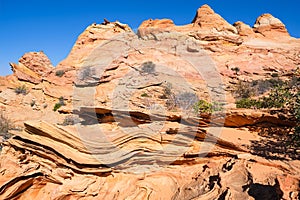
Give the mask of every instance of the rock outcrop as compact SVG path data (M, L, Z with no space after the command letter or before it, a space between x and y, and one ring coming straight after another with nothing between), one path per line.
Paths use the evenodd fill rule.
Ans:
M97 24L95 23L87 27L84 32L80 34L75 43L70 53L67 58L57 65L58 69L62 68L66 68L66 69L75 67L76 68L80 68L83 62L84 62L84 58L88 56L93 50L95 48L105 42L110 40L112 38L121 33L130 32L132 32L131 28L127 25L121 23L117 21L118 22L112 22L104 24Z
M42 76L46 75L49 71L53 69L53 67L50 60L49 59L44 53L45 52L39 51L41 52L30 52L25 54L19 59L19 63L23 64L24 66L41 76Z
M10 64L12 68L12 70L20 81L26 81L32 83L37 84L41 82L43 77L50 71L54 68L53 67L48 57L42 52L31 52L23 55L19 60L19 64L11 63Z
M260 16L259 16L256 21L253 28L254 28L254 31L263 35L266 37L272 38L283 37L289 37L289 34L286 29L284 24L278 19L274 17L270 14L264 14Z
M252 28L248 25L240 21L236 22L232 25L237 29L238 34L241 36L253 37L255 34Z
M1 156L1 168L0 195L1 199L18 198L37 198L41 197L53 199L70 197L74 198L97 199L112 199L116 198L155 199L163 197L167 199L188 199L192 198L213 199L223 198L236 199L252 197L257 198L262 195L266 199L277 199L287 197L297 197L299 193L299 170L296 162L287 164L281 161L270 161L250 154L250 150L238 144L233 144L231 138L227 136L226 129L222 131L220 138L216 138L208 132L199 129L192 136L191 127L187 126L176 133L170 130L177 125L169 124L158 134L153 133L145 127L117 128L112 124L101 123L92 125L80 125L73 127L54 126L44 122L25 122L25 130L21 132L13 132L15 136L6 143ZM208 152L201 150L201 146L216 141L216 145ZM97 109L97 113L108 113L102 109ZM235 134L247 134L247 131L239 131ZM86 114L90 109L83 109ZM109 129L114 128L113 135ZM200 152L207 156L202 158ZM181 148L188 150L184 152Z
M193 24L193 26L198 27L198 25L201 29L214 30L214 29L220 32L224 31L228 31L233 33L237 33L237 31L235 27L230 24L219 15L214 12L208 5L202 5L198 10L195 17L192 22Z
M105 19L102 24L92 24L79 36L68 57L54 69L49 60L42 52L26 54L19 60L19 64L11 64L14 74L6 77L0 77L0 108L16 127L9 132L14 136L4 142L0 158L0 199L220 199L299 199L300 172L299 149L290 147L284 139L285 132L295 126L295 119L280 110L271 110L237 109L232 91L242 83L251 82L276 81L276 75L288 80L300 65L300 40L290 37L284 25L277 19L266 13L258 18L253 28L241 22L231 25L206 4L198 10L192 23L181 26L175 25L173 21L168 19L147 20L142 23L136 35L127 25L117 22L111 22ZM219 102L222 109L212 113L208 104L199 104L199 99L214 103ZM27 90L25 94L17 94L14 89L21 86ZM197 109L208 109L198 114Z
M189 24L182 26L175 26L173 22L170 20L165 19L161 20L148 20L142 23L138 30L138 35L141 37L146 37L151 38L155 34L162 33L168 31L173 31L182 33L186 35L189 35L199 40L206 41L210 41L224 43L232 43L238 45L242 44L242 40L240 37L236 28L230 24L219 15L214 12L208 5L204 5L199 8L194 19L191 24Z

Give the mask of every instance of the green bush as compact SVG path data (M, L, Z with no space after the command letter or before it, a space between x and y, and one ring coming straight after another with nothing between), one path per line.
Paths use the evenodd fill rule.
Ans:
M54 105L53 111L56 111L63 106L65 106L66 105L64 101L64 99L65 98L61 97L59 98L59 102Z
M237 101L236 102L236 107L239 108L251 108L256 106L257 105L257 101L253 99L247 98L243 98Z
M63 70L59 70L55 72L55 75L59 77L62 77L65 73L65 71Z
M285 105L289 103L289 99L290 99L292 94L290 92L287 88L283 86L278 86L280 87L276 87L269 92L271 93L267 96L262 97L257 100L249 98L243 98L239 100L236 101L236 107L239 108L255 108L259 109L266 108L281 108L285 107Z
M14 89L16 90L14 90L17 95L22 94L22 95L26 95L28 92L28 91L25 85L21 85L23 86L19 86Z
M288 139L291 145L295 147L300 147L300 80L299 75L294 75L291 79L287 81L283 81L279 79L270 79L268 82L275 87L270 90L269 94L266 96L258 98L257 100L249 98L243 98L237 101L236 102L236 108L256 108L260 109L265 108L279 108L285 111L289 115L291 116L291 120L294 120L296 125L293 128L293 134Z
M223 104L218 102L216 102L210 103L204 100L199 100L193 107L195 112L198 113L207 113L209 114L216 111L220 111L223 110Z
M148 97L150 96L146 93L143 93L142 92L141 97Z
M62 105L60 103L56 103L54 106L53 111L57 111Z

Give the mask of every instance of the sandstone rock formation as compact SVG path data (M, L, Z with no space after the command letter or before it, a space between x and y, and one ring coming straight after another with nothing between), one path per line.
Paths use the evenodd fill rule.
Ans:
M250 37L255 35L255 34L252 28L248 25L240 21L236 22L233 24L234 28L235 26L237 30L239 35L241 36L245 36Z
M52 67L53 67L50 60L49 59L42 51L38 52L32 52L24 54L19 60L19 62L34 72L41 76L43 76L49 71L53 69Z
M300 199L300 172L299 149L289 147L283 140L284 132L295 125L294 118L278 110L235 109L235 96L230 91L241 82L268 80L276 75L286 79L300 66L300 40L290 37L284 25L277 19L267 14L260 16L252 28L241 21L231 25L207 5L203 5L197 12L191 24L177 26L170 19L148 20L142 23L136 35L125 23L105 21L101 24L92 24L79 36L69 55L55 68L42 52L26 54L19 60L19 64L12 64L13 74L6 77L0 77L0 109L17 127L10 131L13 137L4 142L0 158L0 199L218 199ZM193 107L199 99L212 102L216 101L226 104L222 109L215 112L198 114ZM15 87L24 86L27 91L26 95L16 94ZM264 133L274 131L273 135Z
M288 37L289 35L289 34L286 29L284 24L278 19L274 17L270 14L264 14L257 18L257 19L254 25L254 31L263 35L267 37L274 37L272 38L281 37Z
M74 198L97 199L111 199L116 198L116 193L118 199L130 198L145 199L143 198L157 199L163 197L167 199L178 199L201 198L205 199L220 198L238 199L251 197L258 198L263 195L265 199L296 198L299 193L299 170L297 166L299 162L270 161L258 156L251 155L249 150L237 143L233 144L231 138L227 136L230 131L225 129L221 132L222 138L215 138L218 144L209 152L201 152L205 154L208 153L206 157L199 156L199 146L203 140L211 137L208 132L199 129L194 137L189 126L176 134L168 132L168 128L163 132L157 135L144 128L132 128L136 134L127 134L120 128L114 128L114 135L108 130L114 126L104 123L74 127L54 126L44 122L25 122L25 132L14 132L14 137L5 144L1 159L2 178L0 196L4 199L20 197L25 198L41 198L46 196L53 199L70 197ZM185 148L187 144L191 145L185 154L178 154L179 147ZM241 137L248 131L236 131L235 135ZM110 143L100 139L105 134ZM175 127L175 124L167 124L167 127ZM103 113L108 111L100 110L96 113ZM83 114L90 111L83 109ZM149 150L139 149L143 146ZM169 150L165 150L163 146L167 146ZM212 137L208 142L214 142Z
M237 32L236 28L231 25L226 21L219 15L214 12L208 5L204 5L200 8L199 8L195 17L192 22L194 26L198 26L203 29L208 29L210 30L215 29L218 31L228 31L233 33L237 33Z
M10 63L12 70L15 74L19 80L25 81L36 84L40 83L42 80L43 76L45 76L53 67L48 57L42 52L31 52L23 55L19 60L19 64Z
M59 63L57 67L60 68L80 67L85 57L87 57L92 51L95 48L106 41L108 41L116 35L126 32L132 32L131 28L127 25L119 22L112 22L105 25L99 24L93 24L87 27L85 31L79 36L70 53L67 58L60 63Z

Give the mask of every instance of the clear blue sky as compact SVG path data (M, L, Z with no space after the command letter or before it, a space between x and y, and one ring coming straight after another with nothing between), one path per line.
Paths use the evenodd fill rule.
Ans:
M129 24L131 28L135 29L145 20L151 18L169 18L179 25L190 23L195 15L197 9L204 4L208 4L218 13L230 23L240 20L252 26L258 16L264 13L270 13L284 22L291 35L298 38L300 37L300 13L299 15L300 4L300 0L253 0L249 1L233 0L171 0L153 0L149 1L137 0L120 1L116 0L87 0L83 1L69 0L0 0L0 75L6 75L11 73L8 62L16 62L26 52L43 50L55 65L66 57L79 34L89 25L94 22L101 23L104 17L111 21L118 20L123 23Z

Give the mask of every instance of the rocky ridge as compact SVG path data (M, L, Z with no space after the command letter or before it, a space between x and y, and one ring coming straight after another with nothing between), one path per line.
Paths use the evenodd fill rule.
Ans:
M106 21L101 24L92 24L79 36L68 57L55 68L43 52L27 53L19 60L19 64L11 64L14 74L0 78L0 108L21 130L10 131L14 136L4 143L0 159L0 198L5 199L60 199L64 198L77 199L226 199L299 199L300 170L299 165L299 149L288 150L278 144L271 138L265 138L259 134L259 129L268 128L284 128L293 126L293 121L287 116L273 112L235 109L234 98L228 87L242 80L258 80L267 78L276 73L288 74L300 65L300 40L290 37L283 23L268 13L259 17L252 28L242 22L236 22L232 26L205 4L197 12L191 24L176 26L170 19L148 20L142 23L136 36L126 24ZM227 102L226 109L211 115L195 116L188 110L171 108L166 110L170 103L163 95L168 95L168 89L178 96L178 91L192 92L203 99L217 98ZM26 95L15 94L14 88L25 85ZM59 102L61 106L55 113L52 108ZM269 153L266 144L275 144ZM66 120L66 116L79 117ZM231 70L238 67L238 71Z

